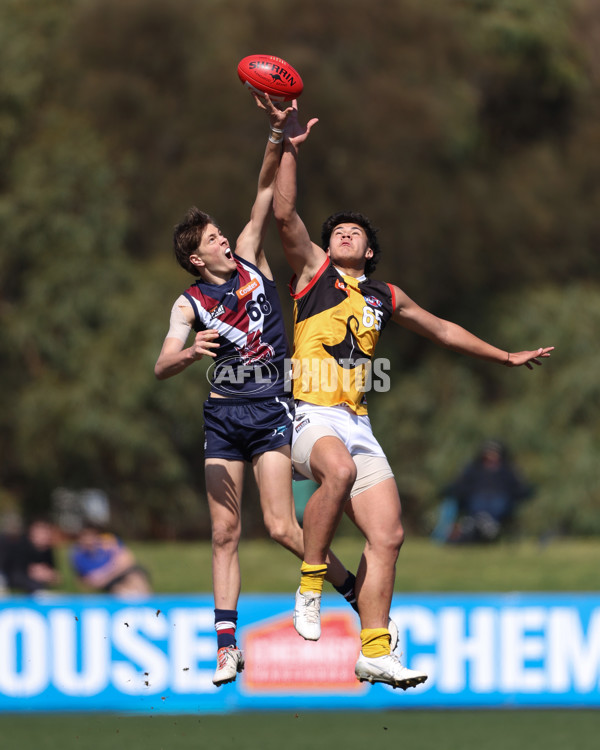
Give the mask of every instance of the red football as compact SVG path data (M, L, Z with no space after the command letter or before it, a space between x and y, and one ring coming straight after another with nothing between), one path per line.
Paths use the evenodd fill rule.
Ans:
M238 64L238 75L243 84L248 88L260 94L267 93L273 101L286 102L295 99L302 93L303 83L299 74L291 65L284 60L276 56L259 54L245 57Z

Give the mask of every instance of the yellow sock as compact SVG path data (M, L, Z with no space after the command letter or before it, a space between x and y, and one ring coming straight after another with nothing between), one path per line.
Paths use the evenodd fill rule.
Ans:
M373 658L385 655L390 654L390 632L385 628L374 628L372 629L363 629L360 634L362 646L362 652L365 657Z
M310 591L322 593L324 579L327 572L327 564L311 565L303 562L301 568L301 572L300 593L304 594Z

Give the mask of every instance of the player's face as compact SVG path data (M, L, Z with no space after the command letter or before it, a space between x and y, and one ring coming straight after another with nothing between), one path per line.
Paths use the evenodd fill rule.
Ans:
M330 237L328 252L333 263L342 267L348 266L353 267L364 266L366 259L372 256L372 251L368 244L367 236L365 231L360 225L352 223L343 223L334 228Z
M204 268L210 273L218 274L224 272L230 272L236 269L235 261L227 239L216 225L212 224L208 224L204 231L197 251L189 259L200 268Z

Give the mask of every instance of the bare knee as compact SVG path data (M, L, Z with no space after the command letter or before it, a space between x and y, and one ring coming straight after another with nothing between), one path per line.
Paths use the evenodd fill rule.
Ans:
M345 500L349 495L356 478L356 467L353 461L344 461L327 466L320 478L322 487L329 493L338 495Z
M384 530L375 537L370 537L368 545L374 554L385 557L395 563L397 559L404 540L404 530L402 526L398 525Z
M265 515L264 521L266 529L271 539L287 549L291 550L297 553L302 553L302 531L298 523L293 519L281 519Z
M220 550L237 549L241 535L241 528L240 524L222 523L215 523L212 528L212 546L215 551Z

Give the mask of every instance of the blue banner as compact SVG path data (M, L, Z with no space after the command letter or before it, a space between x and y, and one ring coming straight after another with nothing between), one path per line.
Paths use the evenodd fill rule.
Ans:
M82 596L11 597L0 600L0 711L99 711L184 713L287 709L350 709L485 707L600 707L600 594L436 594L395 596L391 613L399 629L399 652L404 665L426 671L430 677L425 684L405 692L377 684L358 683L353 670L360 646L358 615L337 595L323 595L322 636L318 642L303 642L291 624L292 595L242 595L239 604L238 642L245 654L246 668L234 683L215 688L211 682L217 656L211 595L174 595L132 600L100 595Z

